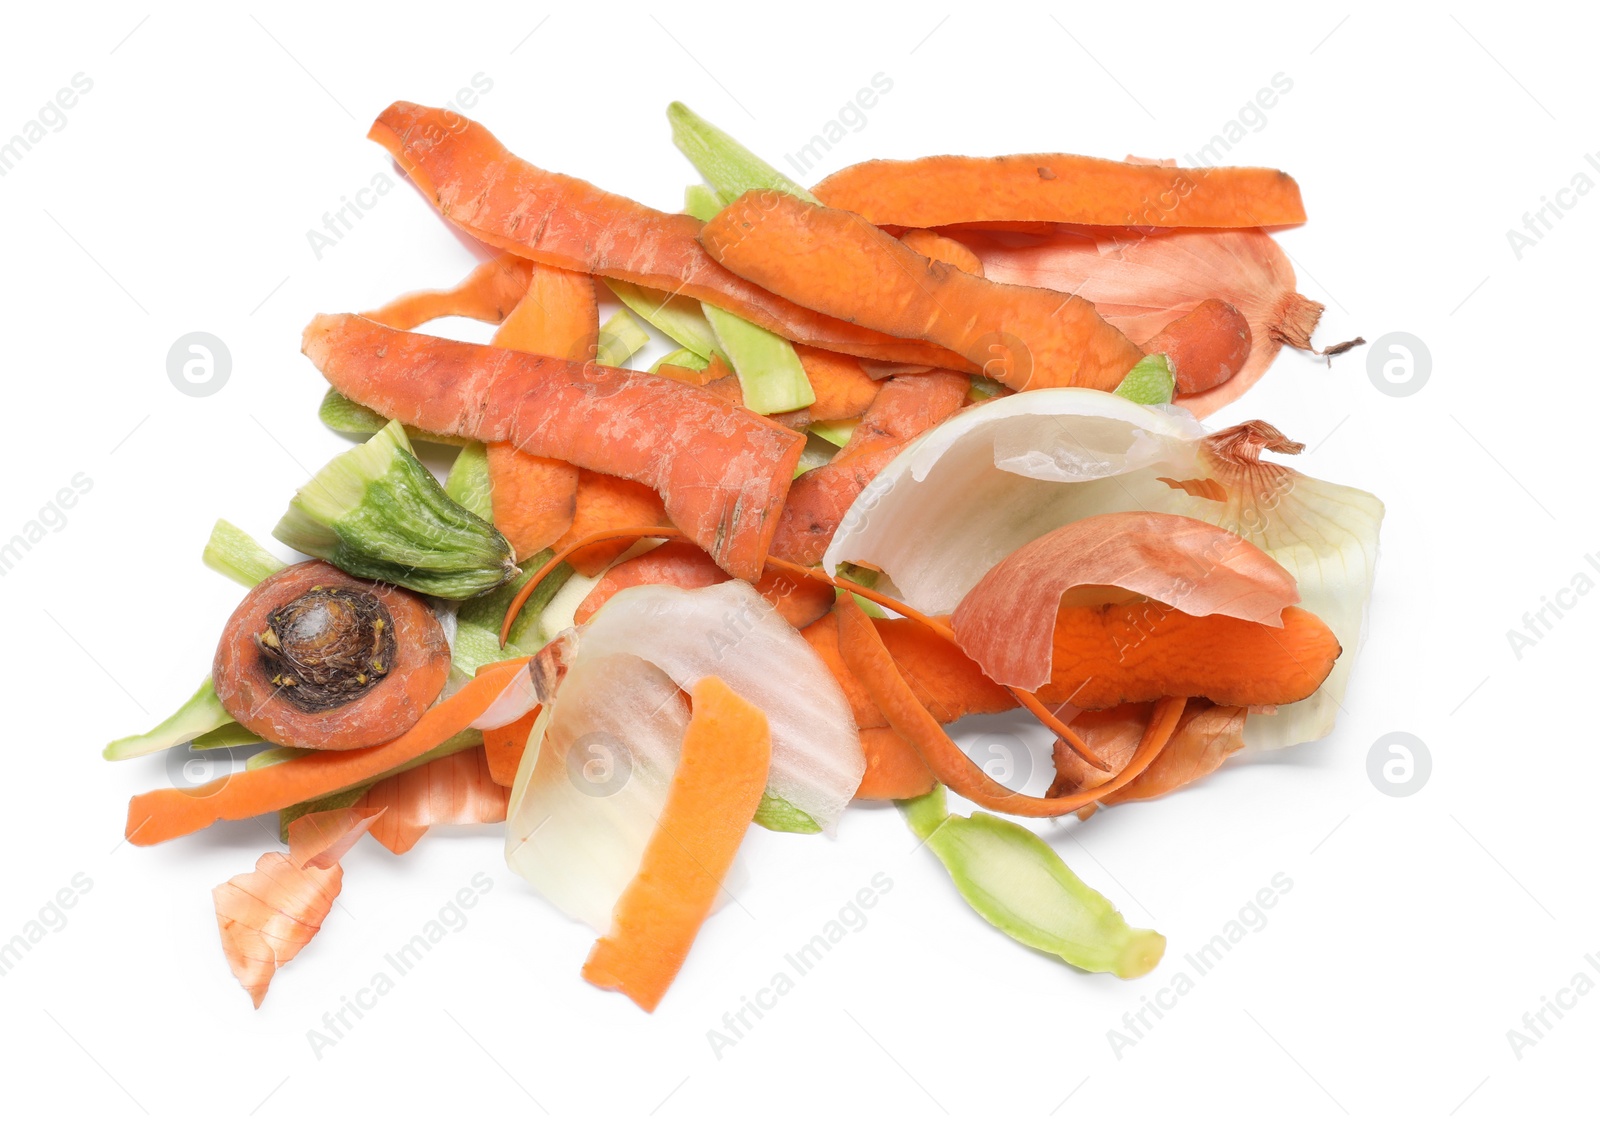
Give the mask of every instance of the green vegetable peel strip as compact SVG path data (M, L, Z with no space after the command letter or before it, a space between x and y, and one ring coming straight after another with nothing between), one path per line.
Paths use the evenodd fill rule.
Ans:
M367 439L381 431L390 422L378 413L344 396L331 387L325 394L318 411L319 419L331 430L346 435ZM407 427L406 434L414 442L426 442L446 446L461 447L470 441L460 437L441 435Z
M475 441L463 447L452 464L444 485L445 493L456 503L491 524L494 520L491 488L486 445Z
M649 342L649 334L624 310L616 313L603 324L599 330L596 359L599 364L614 367L621 367Z
M1109 900L1080 881L1043 839L1017 824L981 811L970 817L948 815L943 785L922 797L896 803L913 831L942 863L965 900L988 922L1022 944L1055 955L1072 966L1092 972L1110 972L1125 980L1150 973L1165 952L1166 938L1152 930L1131 928Z
M106 746L102 754L106 760L124 760L192 743L196 749L216 748L220 745L253 743L261 740L238 724L223 706L215 691L211 677L207 676L194 694L170 716L145 733L116 740ZM248 533L224 520L217 520L201 556L204 562L219 573L248 587L253 587L287 565L259 545ZM198 739L214 737L218 740L197 744ZM248 736L236 741L241 734Z
M819 833L822 829L809 815L769 790L763 794L753 818L753 822L771 831L788 833L811 834Z
M606 285L627 308L675 342L707 361L719 352L714 332L702 313L699 303L681 296L671 295L617 280L605 279Z
M203 562L223 575L251 589L281 569L286 568L287 564L268 552L246 532L225 520L219 519L214 525L202 555Z
M193 739L209 733L235 721L223 706L215 691L211 677L207 676L196 692L168 718L146 733L116 740L106 745L102 756L107 760L123 760L143 756L185 744Z
M1150 405L1167 404L1172 401L1175 388L1175 379L1167 357L1163 354L1153 354L1145 357L1131 368L1113 392L1135 403Z
M724 206L748 191L758 189L781 192L815 204L819 202L810 192L758 157L727 134L702 118L680 102L672 102L667 111L675 146L684 154L715 191Z
M681 348L658 358L648 371L652 374L659 374L661 368L668 365L702 371L709 365L709 359L701 356L693 351L685 348Z
M765 415L794 411L815 403L815 394L793 345L780 336L706 303L701 303L702 311L715 336L720 352L728 359L740 382L745 408ZM700 186L692 186L686 195L690 213L703 222L715 215L721 205L714 195Z

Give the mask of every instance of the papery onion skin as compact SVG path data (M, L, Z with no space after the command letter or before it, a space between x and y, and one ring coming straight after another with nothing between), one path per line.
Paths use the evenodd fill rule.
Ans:
M880 585L928 614L949 613L988 570L1008 553L1058 526L1093 514L1139 509L1188 515L1237 534L1263 549L1295 577L1303 608L1321 618L1345 647L1331 674L1311 699L1247 719L1246 738L1250 750L1272 750L1321 737L1332 729L1362 634L1365 609L1373 584L1384 504L1366 491L1312 478L1291 468L1259 460L1260 453L1288 443L1259 421L1223 432L1206 444L1204 429L1181 411L1155 409L1086 389L1057 389L1017 394L974 405L923 436L885 468L850 508L823 560L835 573L843 562L870 562L886 575Z
M1104 319L1136 341L1148 341L1176 318L1185 315L1206 299L1220 299L1238 308L1248 324L1252 340L1248 358L1233 376L1215 387L1178 398L1178 403L1203 418L1237 399L1264 375L1283 344L1311 351L1311 336L1325 307L1296 292L1293 265L1270 235L1259 229L1213 230L1145 230L1133 228L1062 228L1043 236L965 231L950 231L980 255L987 278L1078 294L1093 303Z

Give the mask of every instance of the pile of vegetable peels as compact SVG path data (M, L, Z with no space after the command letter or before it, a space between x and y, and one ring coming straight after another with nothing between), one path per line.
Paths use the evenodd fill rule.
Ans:
M226 821L276 814L286 847L213 891L224 954L258 1007L275 972L314 937L340 891L343 855L364 835L403 854L433 825L506 823L506 862L556 907L597 932L583 977L655 1009L731 877L748 829L832 834L852 801L895 801L973 909L1009 936L1084 969L1140 977L1162 958L1162 935L1132 927L1029 829L999 816L1060 817L1164 795L1214 771L1234 752L1308 742L1332 729L1371 590L1382 504L1261 457L1302 449L1261 420L1210 433L1199 419L1247 390L1284 343L1306 351L1321 307L1295 292L1292 270L1265 227L1304 222L1298 186L1282 172L1049 155L866 162L804 190L679 103L668 109L675 142L701 174L681 213L664 213L514 157L485 129L453 112L396 102L370 130L430 202L493 256L454 288L408 295L367 314L318 315L301 347L330 385L320 415L332 429L365 438L294 493L273 535L309 560L286 564L233 525L218 521L203 559L250 590L226 624L202 688L157 729L107 746L111 761L172 749L265 744L239 771L200 787L158 789L130 801L127 840L153 845ZM1055 781L1042 796L1015 791L969 759L944 728L961 717L1021 708L1053 735ZM446 315L496 324L488 346L413 332ZM416 458L416 441L459 449L443 483ZM639 318L677 345L646 371L627 366L650 337ZM989 812L950 815L946 790ZM602 292L623 308L601 325Z

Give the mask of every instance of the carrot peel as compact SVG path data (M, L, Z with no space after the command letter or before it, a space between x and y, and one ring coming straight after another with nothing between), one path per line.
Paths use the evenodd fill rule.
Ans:
M1178 696L1160 700L1132 761L1122 774L1106 784L1079 794L1053 798L1034 797L1011 790L992 779L956 745L910 689L869 618L853 601L839 602L840 653L895 731L918 751L934 776L951 790L981 806L1014 815L1038 817L1062 816L1127 784L1157 757L1177 727L1186 700Z
M528 660L518 659L481 666L473 679L452 696L429 709L408 732L389 742L359 750L317 752L256 770L234 773L221 782L192 788L166 788L136 796L130 801L126 832L127 842L146 847L203 829L220 819L245 819L335 793L400 767L472 725L527 665Z
M621 991L647 1012L654 1011L677 974L716 897L759 804L767 777L772 745L766 716L713 675L700 681L693 689L691 718L685 730L681 754L655 834L651 836L637 872L615 907L610 931L595 944L583 968L583 977L600 988Z

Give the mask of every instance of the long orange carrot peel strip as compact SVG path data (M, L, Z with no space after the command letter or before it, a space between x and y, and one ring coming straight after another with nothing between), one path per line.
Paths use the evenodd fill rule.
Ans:
M962 369L980 372L1017 390L1067 385L1113 390L1144 353L1082 299L1057 292L994 282L932 260L851 212L808 203L786 194L751 192L737 199L702 228L699 241L726 268L797 303L895 335L935 343L967 359Z
M133 797L129 805L126 839L141 846L163 842L204 828L218 820L250 818L339 792L398 768L476 723L491 729L515 719L490 717L502 696L527 670L528 660L519 659L481 666L473 679L450 697L430 708L407 733L389 742L362 750L316 752L253 771L244 771L198 788L165 788Z
M875 224L912 228L991 223L1046 222L1082 225L1181 228L1249 228L1303 223L1306 219L1298 185L1291 176L1274 169L1242 167L1183 168L1062 154L1022 154L997 157L938 156L912 160L875 160L849 166L816 185L815 195L831 206L859 213Z
M758 578L805 441L800 434L669 378L394 331L353 315L319 316L307 328L302 349L341 393L387 416L439 433L470 436L487 442L510 441L520 450L640 482L660 493L669 518L734 576L753 581Z
M677 975L714 902L758 806L767 781L771 744L767 716L712 675L693 687L691 716L665 805L635 875L616 904L609 933L596 942L583 968L583 976L598 987L621 991L647 1012L654 1010Z
M624 281L706 302L795 342L855 355L949 367L963 364L949 351L918 341L907 341L821 314L767 292L716 264L695 241L701 224L688 215L662 213L578 179L542 170L511 154L487 129L451 111L396 101L377 118L368 136L384 146L445 217L487 244L551 266Z
M341 857L383 813L347 808L304 815L288 827L289 851L263 854L252 872L238 875L213 889L213 899L224 953L234 974L259 1009L276 970L297 955L318 932L342 886Z

